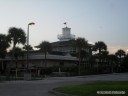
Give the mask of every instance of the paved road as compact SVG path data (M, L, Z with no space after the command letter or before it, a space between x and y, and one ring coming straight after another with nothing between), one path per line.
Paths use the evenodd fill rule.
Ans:
M128 81L128 73L123 73L119 74L115 74L99 75L84 76L74 77L56 77L46 78L42 80L32 81L7 81L9 82L0 83L0 96L56 96L47 92L50 90L51 90L56 87L63 86L71 84L75 84L86 83L94 81L103 80L114 80L118 81L123 80Z

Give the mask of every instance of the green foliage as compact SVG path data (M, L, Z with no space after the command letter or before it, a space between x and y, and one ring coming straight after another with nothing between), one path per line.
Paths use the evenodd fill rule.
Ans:
M124 57L126 54L124 50L120 49L114 54L119 58Z
M100 54L102 54L100 53L107 50L107 46L104 42L100 41L99 41L95 43L94 48L97 52L98 49L99 53Z
M15 53L13 48L12 51L11 49L9 53L11 57L13 54L16 59L18 59L18 57L23 57L24 55L24 53L21 48L17 47L15 49ZM14 52L14 54L12 53Z
M88 57L87 56L87 54L86 50L88 47L88 41L83 38L77 38L77 39L73 41L73 46L76 50L76 55L79 60L78 73L80 76L80 63L83 59L84 58Z
M8 32L8 39L10 43L13 41L13 46L14 48L17 43L20 44L18 43L25 44L26 43L26 39L25 32L20 28L11 27Z
M124 59L123 64L125 73L126 72L128 72L128 53Z
M77 39L73 41L73 46L76 50L78 52L82 50L87 48L88 44L88 42L89 41L85 40L85 38L77 38Z
M0 58L4 58L7 52L6 51L9 46L9 43L7 39L7 36L3 34L0 34Z
M39 50L43 52L47 52L51 51L52 48L50 43L47 41L43 41L37 46L35 47L39 48Z
M26 50L33 50L33 47L30 45L26 46L28 45L24 45L23 49Z
M107 59L107 57L109 53L107 50L107 46L104 42L100 41L99 41L97 42L96 42L94 46L93 51L94 51L98 52L97 51L99 52L95 54L97 59L99 59L100 63L102 59L102 61L106 59Z
M102 82L95 82L87 84L84 84L71 86L56 88L53 90L68 94L76 95L81 96L97 96L100 94L97 94L97 91L125 91L126 94L123 95L127 96L128 94L128 89L127 91L128 85L128 81L106 81ZM121 95L115 94L117 95L111 95L114 96L122 96L122 93ZM102 93L102 96L106 96L106 94L103 95Z

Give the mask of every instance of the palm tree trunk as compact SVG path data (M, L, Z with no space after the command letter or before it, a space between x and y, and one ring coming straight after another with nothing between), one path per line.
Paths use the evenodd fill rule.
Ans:
M13 58L13 63L14 61L16 66L15 71L16 71L15 75L17 78L17 62L15 56L14 57L15 51L15 47L16 45L14 41L13 44L14 42L13 47L13 54L12 52Z
M111 60L111 73L113 73L113 62Z
M17 58L16 60L16 78L18 75L18 69L17 62Z
M47 65L46 58L47 52L45 52L45 76L46 74Z
M4 70L4 66L3 59L1 60L2 64L2 69L1 67L2 71Z
M80 71L80 62L81 64L80 56L80 51L79 54L79 61L78 70L78 74L79 76L81 72Z

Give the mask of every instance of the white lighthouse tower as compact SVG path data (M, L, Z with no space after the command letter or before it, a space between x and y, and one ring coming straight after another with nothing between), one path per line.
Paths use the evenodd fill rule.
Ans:
M71 31L71 28L68 28L67 26L64 28L62 28L62 34L60 34L58 35L58 39L61 41L68 41L74 39L75 39L75 35L72 35L70 31Z

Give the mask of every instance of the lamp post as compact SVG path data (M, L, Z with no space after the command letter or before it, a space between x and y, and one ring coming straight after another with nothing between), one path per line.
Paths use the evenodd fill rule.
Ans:
M32 22L30 23L28 23L27 34L27 72L29 72L29 47L28 49L29 43L29 27L30 25L34 25L36 23Z

